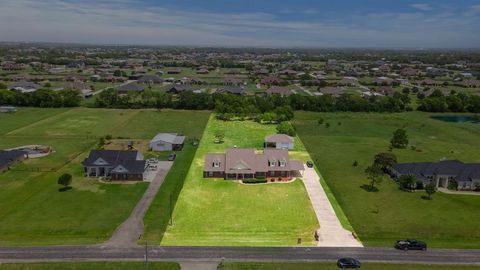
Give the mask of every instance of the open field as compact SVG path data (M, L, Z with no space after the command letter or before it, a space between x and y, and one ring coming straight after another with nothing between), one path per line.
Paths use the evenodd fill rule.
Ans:
M0 126L1 124L0 135L5 134L14 130L34 123L50 117L57 114L67 111L67 109L59 109L37 108L23 108L14 114L10 114L0 113Z
M122 130L121 136L138 138L142 141L150 140L155 127L160 131L167 129L184 133L194 130L200 135L208 118L209 112L198 112L194 115L186 111L160 113L153 110L110 110L81 108L66 110L44 110L52 114L41 118L36 117L43 113L29 108L20 108L18 113L8 115L7 127L10 131L5 135L0 135L0 149L15 147L28 144L39 144L51 146L54 152L45 157L37 159L29 159L13 167L10 171L0 174L0 245L42 245L65 244L91 244L107 240L115 228L126 219L147 187L149 183L116 184L100 183L94 179L84 178L81 162L88 154L89 150L95 147L99 137L108 134L117 137L115 130ZM57 178L63 173L69 173L73 175L72 189L65 192L58 192ZM144 115L149 121L138 118L133 122L128 122L138 114ZM171 119L183 119L185 114L192 122L171 121ZM135 128L130 128L124 123L135 123ZM200 123L198 130L194 122ZM3 120L0 125L3 132ZM13 125L17 123L24 123L24 125Z
M219 270L335 270L339 268L333 263L224 263L224 265L219 267ZM461 266L451 265L447 266L435 265L425 265L385 264L363 263L361 269L374 270L448 270L470 270L477 269L477 266Z
M302 181L283 184L243 185L235 181L226 181L222 179L203 179L203 162L205 154L211 152L222 152L227 148L235 146L240 147L252 147L262 149L264 136L275 133L275 125L263 125L248 121L242 122L225 122L217 120L212 115L196 153L173 213L173 226L169 226L161 241L161 245L237 245L256 246L260 245L281 246L297 244L297 238L302 238L302 245L313 245L312 233L319 227ZM292 152L291 157L296 158L308 158L308 154L303 150L303 146L297 141L296 149ZM224 144L214 144L214 132L219 129L225 132ZM153 231L149 226L147 218L147 229Z
M427 241L430 247L455 248L480 248L480 231L471 229L479 226L480 214L478 207L480 203L480 196L452 195L437 192L431 201L422 199L423 191L411 193L401 191L395 183L387 178L379 187L380 192L368 192L360 187L368 182L364 173L365 168L372 163L374 154L388 150L390 138L395 129L404 127L407 131L411 145L415 145L417 150L407 149L393 151L400 162L423 161L437 161L441 159L457 159L467 162L480 162L480 156L478 152L478 140L480 133L480 125L468 123L461 124L449 123L431 119L429 114L419 113L381 114L353 113L316 113L296 112L294 123L298 133L332 191L363 243L369 246L391 246L395 240L408 237L413 237ZM320 117L330 124L330 128L317 124ZM357 160L358 167L351 166Z
M4 264L0 264L0 270L91 270L95 269L102 270L126 270L145 269L143 262L72 262L64 263L50 262L48 263L32 263ZM148 269L157 270L180 270L180 266L176 263L164 262L149 262Z

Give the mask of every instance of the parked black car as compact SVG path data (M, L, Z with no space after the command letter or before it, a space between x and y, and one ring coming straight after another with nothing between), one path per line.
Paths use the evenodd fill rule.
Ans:
M359 260L352 258L342 258L338 260L337 263L338 268L344 269L345 268L360 268L361 266L361 264Z
M168 161L174 161L176 157L176 154L174 153L170 153L168 157Z
M425 242L414 240L416 239L409 239L405 240L400 240L396 242L395 247L395 248L403 250L425 250L427 249L427 245Z
M314 164L313 163L312 161L307 161L306 163L307 167L312 168Z

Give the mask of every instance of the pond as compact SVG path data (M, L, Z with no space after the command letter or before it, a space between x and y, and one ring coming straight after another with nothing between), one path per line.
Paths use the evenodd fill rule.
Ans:
M472 123L480 123L480 118L479 116L467 115L434 115L436 116L431 116L431 118L442 121L454 123L463 123L467 122Z

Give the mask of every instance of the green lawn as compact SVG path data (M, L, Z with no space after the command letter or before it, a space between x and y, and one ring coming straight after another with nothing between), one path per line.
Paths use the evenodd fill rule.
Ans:
M181 133L190 138L194 137L199 138L202 134L209 117L210 113L209 111L194 111L172 110L164 110L160 111L154 110L139 110L136 115L115 128L112 132L113 137L119 136L140 139L152 139L157 133L164 132L172 132Z
M388 150L390 137L395 129L404 127L409 135L411 145L415 145L417 149L393 150L400 162L423 161L436 161L442 159L457 159L467 162L480 162L478 148L480 125L466 123L462 124L448 123L431 119L429 114L415 112L394 114L340 113L316 113L296 112L294 124L298 133L353 227L364 244L368 246L391 246L395 240L407 237L413 237L425 240L432 247L455 248L480 248L480 231L471 229L480 226L480 212L477 208L480 204L480 196L436 194L431 201L421 199L425 192L409 193L400 191L394 181L386 180L379 186L380 192L367 192L360 187L367 183L364 173L365 168L372 163L374 154ZM325 123L331 123L329 128L318 124L319 117L325 119ZM351 166L357 160L358 167Z
M339 268L333 263L225 263L217 269L221 270L335 270ZM363 263L361 269L372 270L446 270L469 270L478 269L478 266L461 266L451 265L447 266L435 265L408 265L402 264L398 265L392 264L385 264Z
M5 134L14 130L25 126L42 120L57 114L60 114L67 111L67 109L59 109L37 108L17 108L17 112L8 114L4 113L0 113L0 124L1 128L0 131L0 135Z
M132 270L139 269L137 270L145 269L143 262L69 262L65 263L53 262L49 262L47 263L14 263L0 264L0 270L91 270L95 269L104 270ZM180 270L180 265L176 263L170 262L149 262L148 269L155 270Z
M94 179L84 178L81 162L95 146L98 137L108 134L115 136L137 137L148 141L156 131L177 131L193 136L201 135L205 124L208 119L208 112L169 111L165 112L130 110L112 110L79 108L63 111L44 109L52 115L28 108L20 108L19 112L8 116L8 121L0 122L0 130L9 130L8 134L0 135L0 149L30 144L39 144L51 146L54 151L48 156L37 159L29 159L15 166L9 171L0 174L0 245L28 245L91 244L107 240L118 225L126 219L148 186L148 183L116 184L103 184ZM63 173L70 173L74 176L71 190L64 192L58 192L57 178ZM143 114L148 121L135 116ZM182 123L181 118L190 118ZM116 134L119 129L122 133Z
M275 246L296 245L298 238L302 238L302 245L313 245L312 232L319 227L309 200L302 182L298 181L286 184L242 185L235 181L226 181L222 179L202 179L204 154L211 152L222 152L230 146L262 148L264 136L275 133L275 125L263 125L248 121L242 122L224 122L217 120L212 116L208 124L187 176L173 213L173 226L169 226L162 238L158 238L162 245L237 245L255 246L264 245ZM308 159L308 154L303 149L301 143L297 142L296 148L291 157ZM214 144L214 132L219 129L225 131L225 142L221 144ZM150 231L154 231L150 225L146 224Z
M75 108L59 114L52 116L17 129L6 134L6 135L18 137L25 136L39 136L72 137L95 137L104 136L111 133L113 129L117 127L137 114L140 111L132 110L100 109Z

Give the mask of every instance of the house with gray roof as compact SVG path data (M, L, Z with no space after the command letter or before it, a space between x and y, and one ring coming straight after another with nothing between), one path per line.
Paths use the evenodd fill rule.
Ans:
M8 170L10 166L11 166L28 158L28 154L26 151L18 150L10 150L8 151L0 150L0 172L2 172Z
M290 160L288 150L282 149L264 149L263 153L256 153L254 148L230 148L224 153L210 153L206 155L204 166L204 178L223 178L227 180L238 180L258 178L264 178L270 181L286 181L301 175L301 171L305 170L303 162L299 160Z
M392 177L397 178L397 179L403 175L411 175L415 176L417 180L422 182L424 185L431 184L441 188L447 188L452 181L456 181L458 185L458 190L473 190L477 188L477 185L480 185L480 163L466 163L456 160L445 160L447 161L433 162L424 162L404 163L400 163L393 166L391 171Z
M18 81L8 86L8 89L11 90L20 91L18 92L27 93L34 92L41 88L41 86L35 83L27 81Z
M150 149L154 151L178 151L182 149L184 144L185 138L185 136L181 136L176 133L158 133L150 142Z
M137 82L139 83L148 84L159 84L163 83L163 79L160 76L156 75L142 75L138 80Z
M217 92L220 93L227 93L239 95L244 95L245 93L245 89L242 87L236 86L232 86L234 87L221 87L217 89Z
M170 89L167 90L167 92L175 94L178 94L187 91L191 91L191 87L189 85L181 84L175 84L171 86Z
M115 150L92 150L87 158L82 163L87 177L104 177L111 180L130 181L143 181L146 176L146 162L143 158L143 155L137 151Z
M326 87L324 88L320 88L318 89L318 93L321 95L330 95L335 97L339 97L346 92L341 88L337 87Z
M145 90L144 86L138 84L134 82L130 82L132 83L125 84L118 87L118 93L121 94L125 94L129 92L142 92Z
M285 134L276 134L265 137L264 142L264 147L267 148L283 149L292 150L294 147L294 138Z
M268 95L272 95L276 94L282 96L282 97L286 97L291 95L294 93L290 89L286 87L277 86L273 86L271 87L264 92Z

